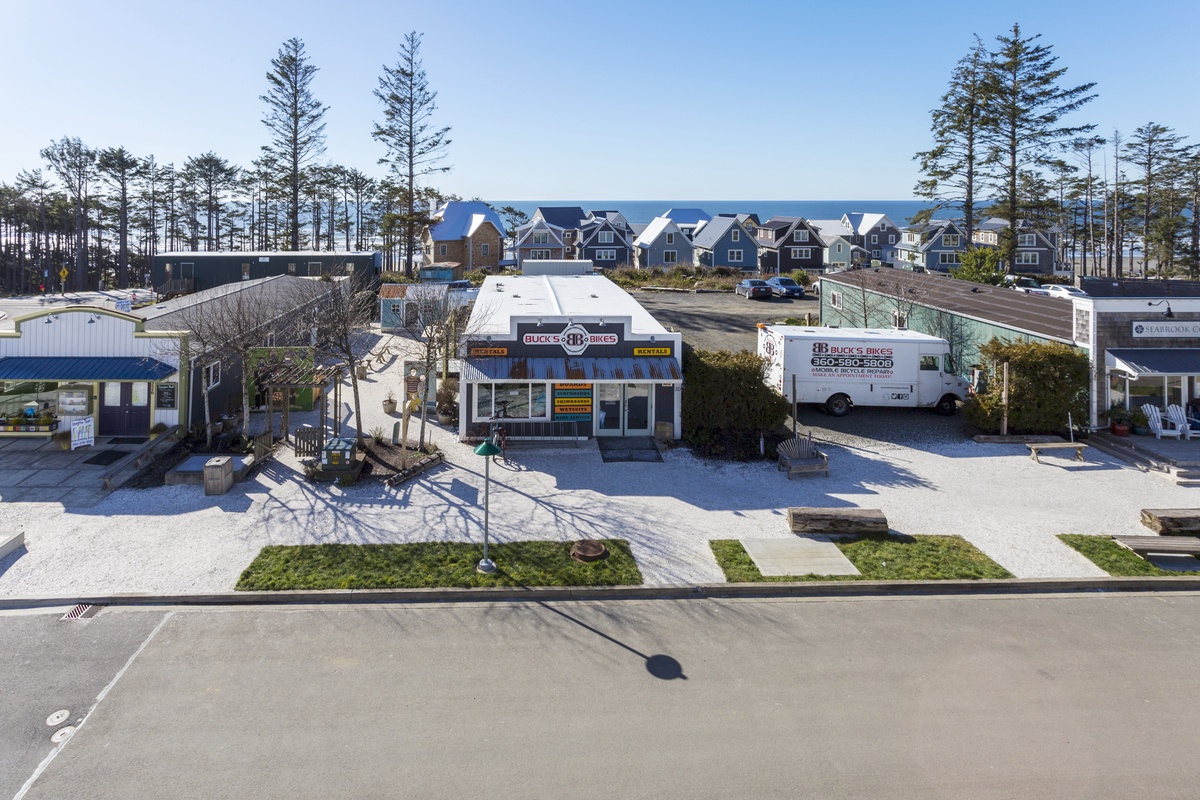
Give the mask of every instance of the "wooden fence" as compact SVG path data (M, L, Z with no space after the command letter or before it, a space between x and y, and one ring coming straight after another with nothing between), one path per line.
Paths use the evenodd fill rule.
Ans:
M267 431L253 438L253 452L255 464L260 464L274 457L274 439L272 431Z
M298 457L316 457L320 456L324 443L324 428L296 428L294 432L295 452Z

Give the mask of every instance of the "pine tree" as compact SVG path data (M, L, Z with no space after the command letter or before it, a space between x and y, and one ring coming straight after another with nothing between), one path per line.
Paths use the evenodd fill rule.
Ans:
M266 74L270 87L269 92L259 98L268 106L263 122L271 132L271 143L263 148L286 172L283 181L288 187L288 240L291 250L299 250L300 227L299 220L301 190L305 166L325 151L324 115L328 108L313 97L310 84L318 68L309 63L301 39L293 38L286 41L271 62L272 70Z
M89 289L87 247L87 213L90 186L95 177L96 153L85 145L76 137L65 137L40 151L41 157L49 163L69 194L74 212L75 263L74 276L74 289L79 290Z
M118 257L117 274L118 288L125 289L129 287L129 256L128 239L131 184L139 177L143 169L142 162L122 147L100 150L97 159L97 167L101 174L106 177L116 195L118 223Z
M1001 260L1011 269L1015 257L1018 226L1024 212L1020 195L1022 173L1051 166L1057 151L1079 135L1093 130L1094 125L1060 125L1062 118L1077 110L1096 96L1089 93L1095 84L1089 83L1069 88L1061 87L1060 82L1068 69L1058 66L1049 46L1036 44L1041 34L1023 38L1019 24L1014 24L1010 35L998 36L999 49L993 53L987 67L989 79L985 117L987 121L985 136L999 200L996 211L1009 223L1000 233Z
M406 35L400 47L399 59L393 67L384 67L375 95L383 105L384 122L375 124L372 136L385 145L387 156L380 161L389 165L395 182L400 191L403 208L396 221L402 233L405 250L405 275L411 277L413 272L413 257L418 231L430 222L427 211L417 207L419 191L418 178L450 170L439 163L447 156L450 127L433 128L431 122L436 106L436 92L430 91L419 52L422 36L413 31Z
M1182 137L1174 133L1173 129L1151 122L1137 128L1124 145L1126 161L1139 169L1142 177L1134 183L1141 189L1141 209L1139 231L1142 241L1143 261L1149 261L1153 256L1159 263L1172 261L1174 241L1172 213L1168 212L1171 175L1178 170L1185 151ZM1157 276L1165 277L1164 271L1160 269Z
M918 216L917 221L926 221L944 207L956 207L961 210L966 246L971 249L977 218L977 193L982 177L982 163L985 152L981 138L987 121L984 116L988 103L988 52L977 35L975 42L967 56L960 60L952 74L949 88L941 99L941 105L931 112L934 147L930 150L917 153L914 157L926 177L918 182L914 190L917 195L936 204Z

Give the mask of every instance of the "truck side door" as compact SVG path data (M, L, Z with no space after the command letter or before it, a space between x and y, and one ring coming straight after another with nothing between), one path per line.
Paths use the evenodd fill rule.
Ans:
M924 406L934 406L944 393L944 380L941 365L941 351L936 352L922 352L919 357L918 386L918 397L915 405Z

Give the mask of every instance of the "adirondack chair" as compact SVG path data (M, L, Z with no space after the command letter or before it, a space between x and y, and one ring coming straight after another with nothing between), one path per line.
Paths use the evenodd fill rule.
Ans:
M1182 438L1190 440L1193 435L1185 410L1181 405L1174 404L1167 406L1167 414L1168 418L1175 428L1181 432Z
M1141 407L1147 418L1149 426L1157 439L1161 439L1165 436L1169 438L1181 438L1182 433L1179 429L1171 428L1164 424L1161 410L1157 407L1150 404L1146 404Z
M794 474L801 474L822 472L829 477L828 459L827 455L819 451L813 443L810 432L807 438L792 438L781 443L777 449L778 457L777 468L780 472L786 470L789 481Z

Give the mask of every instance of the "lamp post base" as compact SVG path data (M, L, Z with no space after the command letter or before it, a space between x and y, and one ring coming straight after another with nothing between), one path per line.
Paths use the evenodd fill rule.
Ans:
M495 562L490 559L483 559L477 564L476 571L480 573L487 574L494 573L497 569Z

